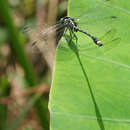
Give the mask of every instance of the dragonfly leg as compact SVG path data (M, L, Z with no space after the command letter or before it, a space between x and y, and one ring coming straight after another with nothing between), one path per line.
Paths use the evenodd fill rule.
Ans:
M66 31L67 33L67 29L66 27L63 34L65 37Z
M73 33L71 29L69 28L70 37L69 42L70 44L71 42L73 37Z
M68 43L69 45L71 43L72 35L70 31L69 29L70 36L68 40L68 38L66 34L66 33L68 29L69 28L65 28L63 35Z
M76 34L74 32L73 35L76 41L76 45L78 45L78 38Z

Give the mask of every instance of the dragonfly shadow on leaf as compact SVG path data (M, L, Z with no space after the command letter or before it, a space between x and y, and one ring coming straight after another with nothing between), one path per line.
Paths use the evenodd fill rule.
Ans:
M91 52L96 54L99 55L104 55L108 53L106 52L108 52L112 49L116 48L120 43L121 38L120 37L116 35L116 30L114 29L112 29L107 32L100 38L99 39L103 44L104 45L100 47L95 45L91 42L87 43L89 44L83 44L82 46L82 44L78 46L78 49L80 53L82 53L86 52L91 53Z

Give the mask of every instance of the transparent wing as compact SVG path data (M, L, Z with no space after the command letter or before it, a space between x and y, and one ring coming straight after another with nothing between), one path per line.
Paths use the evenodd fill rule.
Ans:
M43 24L44 25L37 25L33 26L35 25L25 26L22 30L22 32L28 34L30 39L31 47L32 45L32 51L34 52L38 52L39 54L39 51L45 53L45 52L51 50L48 48L55 48L54 45L53 46L51 41L50 43L51 38L52 40L53 38L53 44L56 39L57 42L59 39L60 34L62 34L64 30L64 25L63 25L60 23L56 23L56 24L52 26ZM58 37L58 40L57 39Z
M46 38L54 37L56 33L57 29L60 33L61 30L63 30L64 26L59 23L56 24L52 26L48 25L43 25L45 24L41 25L37 25L33 26L35 25L25 26L22 30L23 33L27 33L32 41L33 41L32 44L37 43L41 41L45 41L48 39Z
M31 52L29 53L33 53L33 55L37 57L40 54L46 61L51 70L52 70L53 66L54 57L56 48L55 42L56 40L56 36L58 33L58 37L59 39L59 34L61 34L64 30L64 26L60 23L58 23L52 26L42 24L44 25L38 25L34 26L34 25L24 27L22 31L22 32L26 34L26 32L29 36L30 40L29 39L29 44L27 44L27 45Z

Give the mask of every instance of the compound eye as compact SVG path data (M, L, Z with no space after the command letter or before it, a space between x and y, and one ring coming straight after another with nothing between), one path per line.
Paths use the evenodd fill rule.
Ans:
M75 26L77 26L79 24L75 22Z
M71 20L74 21L75 21L73 17Z
M65 19L63 18L61 18L60 21L62 23L64 23Z

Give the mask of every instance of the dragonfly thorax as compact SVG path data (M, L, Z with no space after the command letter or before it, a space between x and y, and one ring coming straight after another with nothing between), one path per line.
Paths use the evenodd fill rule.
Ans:
M70 28L71 30L76 31L75 28L76 30L77 24L74 19L67 16L61 19L62 24L66 25L65 26Z

